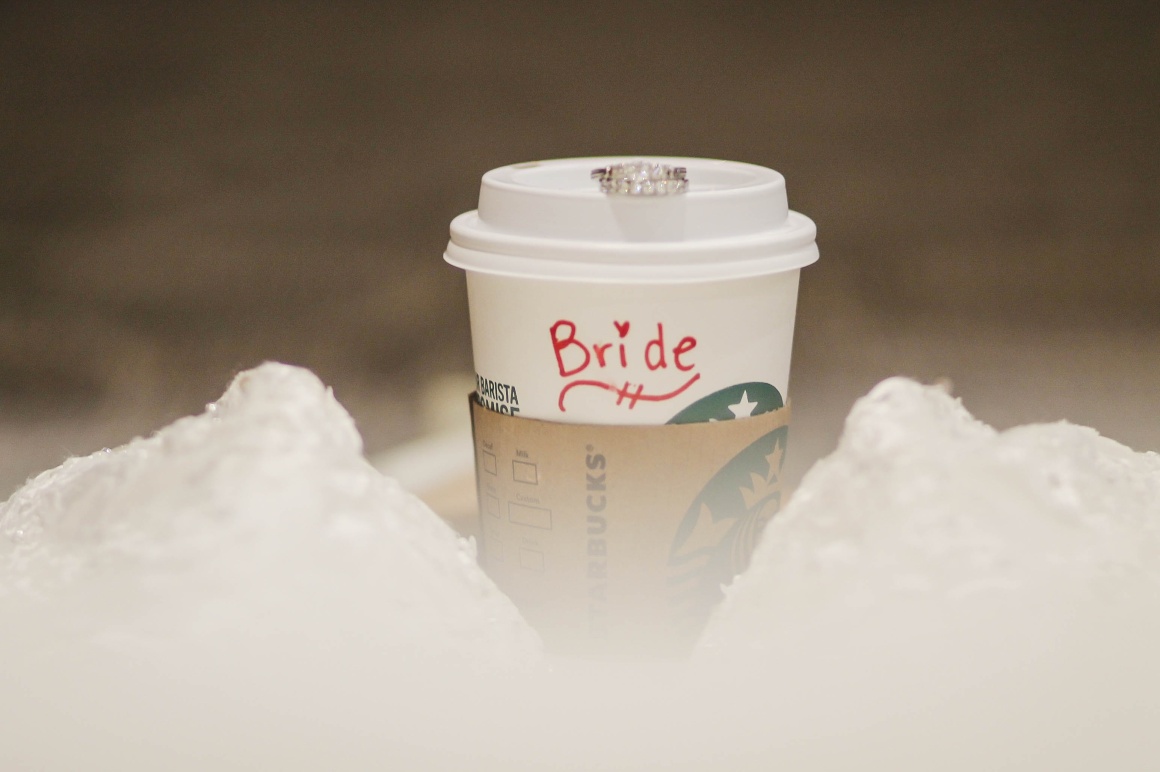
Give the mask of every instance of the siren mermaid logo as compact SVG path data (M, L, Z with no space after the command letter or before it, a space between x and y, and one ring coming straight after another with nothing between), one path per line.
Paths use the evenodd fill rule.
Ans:
M697 633L713 607L722 597L722 587L747 568L750 556L765 525L781 506L781 475L789 427L782 426L766 434L745 448L717 472L689 506L676 532L669 553L671 598L690 634ZM766 383L746 383L733 386L705 397L677 414L669 423L683 423L724 420L763 414L781 408L784 401L776 388Z

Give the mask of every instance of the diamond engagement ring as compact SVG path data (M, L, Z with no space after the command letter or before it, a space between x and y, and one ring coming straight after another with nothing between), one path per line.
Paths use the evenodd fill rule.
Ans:
M689 188L685 167L676 167L644 161L635 161L594 169L591 173L591 178L599 182L601 191L606 194L657 196L684 193Z

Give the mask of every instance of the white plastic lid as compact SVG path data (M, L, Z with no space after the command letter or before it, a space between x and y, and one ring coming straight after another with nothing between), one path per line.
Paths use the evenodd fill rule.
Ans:
M524 163L495 169L483 175L478 209L458 216L451 222L451 238L444 257L451 264L470 271L533 278L605 282L684 282L739 278L797 269L818 260L813 221L788 209L784 177L772 169L744 163L706 159L657 157L607 157L566 159ZM662 196L607 195L591 177L592 169L639 160L686 168L689 187L685 193Z

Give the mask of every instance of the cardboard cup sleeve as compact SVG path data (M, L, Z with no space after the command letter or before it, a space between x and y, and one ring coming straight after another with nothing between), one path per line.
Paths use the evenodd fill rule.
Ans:
M671 425L626 426L558 423L501 414L480 406L473 396L471 403L481 528L480 563L542 636L550 652L601 657L680 656L690 650L722 595L722 587L743 571L765 524L779 510L782 500L781 472L788 436L789 406L741 420Z

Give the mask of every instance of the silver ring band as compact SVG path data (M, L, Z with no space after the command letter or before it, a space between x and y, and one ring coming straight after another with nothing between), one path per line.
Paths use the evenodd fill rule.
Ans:
M684 193L688 188L687 171L685 167L677 167L644 161L635 161L594 169L591 173L591 178L599 182L601 193L617 195L628 195L659 196Z

